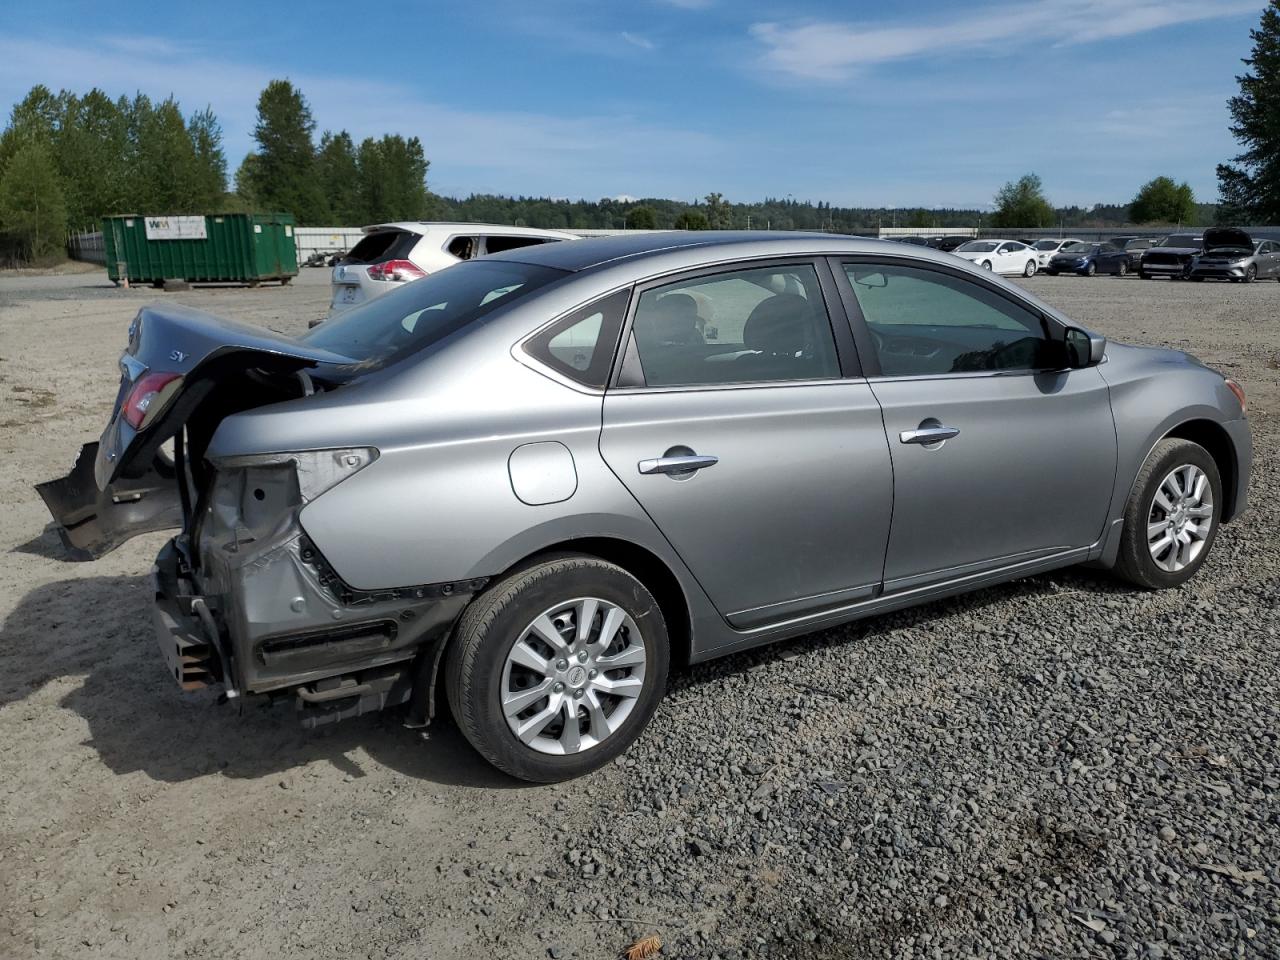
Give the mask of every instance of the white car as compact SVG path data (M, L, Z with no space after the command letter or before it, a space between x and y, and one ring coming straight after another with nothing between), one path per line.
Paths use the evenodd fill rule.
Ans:
M1047 267L1051 258L1065 247L1071 244L1083 242L1075 238L1059 239L1044 238L1037 241L1033 246L1037 256L1037 269L1042 270Z
M970 241L956 248L953 254L976 263L984 268L1000 274L1019 274L1029 277L1034 275L1038 268L1038 252L1030 246L1015 240L993 239L983 239Z
M462 261L487 254L550 242L577 239L574 234L533 228L486 224L418 221L378 224L362 228L365 236L334 266L331 279L332 295L328 318L336 316L413 281Z

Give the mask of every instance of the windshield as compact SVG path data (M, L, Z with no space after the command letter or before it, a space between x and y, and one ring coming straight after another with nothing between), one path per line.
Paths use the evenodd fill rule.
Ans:
M1185 234L1175 234L1163 238L1158 241L1152 246L1190 248L1197 248L1201 246L1202 240L1199 235Z
M1084 242L1074 242L1064 246L1062 252L1066 253L1079 254L1087 253L1094 249L1097 245Z
M957 253L962 252L990 252L996 249L998 243L991 241L971 241L960 245L956 250Z
M1057 249L1061 241L1050 239L1043 239L1035 242L1034 249L1041 251L1049 251Z
M362 370L375 369L388 365L437 342L563 276L565 272L541 266L496 260L466 261L422 279L325 322L301 338L306 342L358 360Z

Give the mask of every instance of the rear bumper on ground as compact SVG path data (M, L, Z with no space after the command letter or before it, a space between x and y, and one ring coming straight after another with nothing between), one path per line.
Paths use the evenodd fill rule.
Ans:
M445 638L472 595L485 585L483 580L392 589L375 593L352 591L339 581L312 545L301 534L252 556L208 556L195 572L178 538L168 542L158 555L152 572L155 635L168 672L184 691L217 688L230 697L253 694L295 695L309 725L323 723L409 701L414 687L413 663L420 653Z

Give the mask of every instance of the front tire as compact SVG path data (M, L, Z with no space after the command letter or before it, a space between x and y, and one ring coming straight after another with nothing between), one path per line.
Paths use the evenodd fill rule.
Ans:
M981 265L983 269L990 271L994 268L991 261L987 260L988 261L983 261Z
M611 762L638 737L664 694L669 666L669 639L661 609L642 583L618 566L594 557L574 554L547 560L511 573L471 603L460 620L447 657L445 683L450 708L465 737L486 760L508 774L527 781L549 783L578 777Z
M1158 442L1137 475L1126 507L1116 570L1118 575L1137 585L1151 589L1178 587L1194 576L1209 554L1215 540L1223 501L1221 481L1216 462L1204 448L1187 440L1167 438Z
M1034 276L1037 270L1036 262L1033 260L1029 260L1026 265L1023 272L1023 277L1028 278Z
M1246 270L1243 279L1243 283L1252 283L1257 279L1258 269L1256 264L1250 264Z
M1084 271L1084 276L1092 277L1096 274L1097 270L1096 264L1091 261L1087 265Z
M1119 277L1126 277L1128 273L1128 264L1125 262L1120 262L1117 267L1116 274Z

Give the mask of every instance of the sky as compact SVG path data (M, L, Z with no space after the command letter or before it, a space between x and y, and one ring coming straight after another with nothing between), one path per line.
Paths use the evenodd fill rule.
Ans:
M392 132L421 138L430 163L429 186L445 196L479 192L596 199L611 196L694 198L715 190L734 202L786 197L860 206L988 207L999 185L1034 170L1054 204L1128 203L1140 185L1158 174L1189 182L1202 202L1216 199L1215 166L1237 153L1226 108L1265 0L943 0L761 3L756 0L486 0L482 2L345 4L306 0L284 4L223 0L215 4L126 0L71 4L45 0L37 14L8 16L0 40L0 109L5 117L32 86L176 97L187 114L210 105L221 121L231 171L251 148L257 96L271 78L288 78L301 88L321 129L345 129L358 139Z

